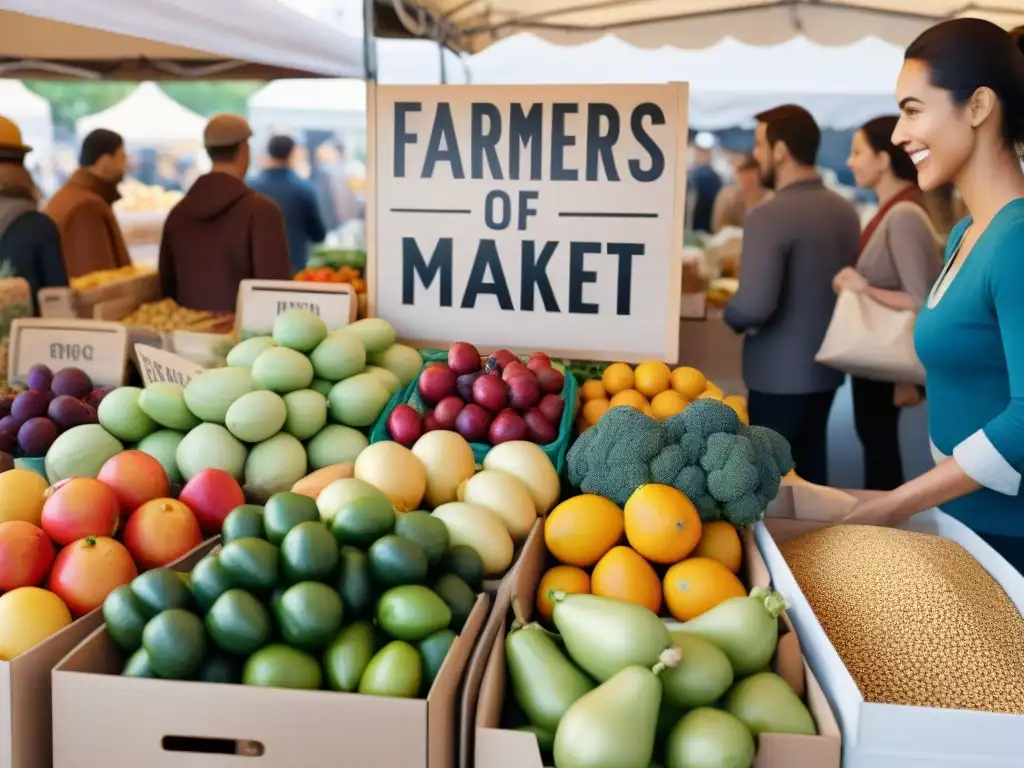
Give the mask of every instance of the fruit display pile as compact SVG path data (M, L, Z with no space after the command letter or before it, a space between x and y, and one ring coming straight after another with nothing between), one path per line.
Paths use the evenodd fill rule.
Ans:
M749 768L754 764L757 736L769 733L816 735L815 719L792 687L781 676L766 670L775 655L779 634L778 614L786 607L779 595L757 587L747 595L732 597L690 621L665 623L642 605L590 594L551 593L552 619L560 644L540 624L517 621L505 639L507 670L517 711L506 708L506 723L525 722L518 728L535 734L545 760L560 768L650 768L656 759L667 768Z
M137 450L117 454L103 463L95 477L73 477L49 487L43 476L25 469L12 469L0 475L0 660L6 661L26 651L77 619L99 608L113 590L132 581L140 572L171 565L203 542L203 528L216 528L211 510L219 504L239 502L242 490L228 477L235 493L216 491L218 478L195 478L175 500L166 475L156 460Z
M499 350L484 359L474 345L460 341L449 348L446 362L432 362L424 367L417 380L417 402L399 405L388 415L388 435L401 444L410 445L421 434L435 430L455 430L470 442L496 445L511 441L528 440L545 446L558 440L561 420L566 407L564 370L544 353L534 353L525 362L508 350Z
M221 529L223 547L196 564L187 583L154 570L109 594L103 608L109 635L127 656L123 675L209 681L295 689L320 689L403 698L424 697L473 608L485 577L501 576L512 563L514 542L523 540L541 512L553 504L558 479L543 453L531 444L508 443L495 460L502 469L476 471L468 443L452 432L426 434L410 449L388 441L364 449L351 468L352 477L335 478L322 487L314 481L271 496L264 505L241 504L226 516Z
M352 285L357 294L366 294L366 284L360 269L348 266L341 266L336 269L330 266L308 267L295 274L294 280L307 282L346 283Z
M747 402L743 396L727 395L696 368L681 366L673 370L661 361L648 361L633 367L625 363L614 363L606 367L599 378L586 379L581 386L582 407L577 422L577 432L582 432L596 424L603 414L611 408L621 405L632 407L659 421L681 413L691 402L701 399L716 399L733 408L744 424L749 424Z
M123 324L134 327L140 327L160 331L184 330L196 332L217 333L227 333L233 329L234 315L185 308L180 306L172 298L165 298L158 301L143 304L119 321Z
M79 368L67 367L54 372L45 365L35 365L27 373L28 389L16 394L8 394L0 397L0 464L13 467L13 456L43 457L60 434L76 426L99 423L97 412L104 398L112 388L95 388L89 376Z
M70 288L78 292L87 292L111 284L127 281L144 275L151 274L154 270L133 265L112 269L96 271L69 279Z

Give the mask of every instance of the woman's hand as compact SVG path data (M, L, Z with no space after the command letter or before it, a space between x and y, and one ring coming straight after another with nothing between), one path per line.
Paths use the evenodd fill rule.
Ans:
M857 293L862 292L868 285L867 281L852 267L846 267L837 274L833 280L833 289L837 294L844 290L848 290Z
M899 408L910 407L914 407L920 404L923 399L920 388L916 384L908 383L896 383L894 389L894 405Z
M892 493L886 493L870 500L860 501L845 517L840 520L840 524L887 526L902 522L903 516L896 520L898 508Z

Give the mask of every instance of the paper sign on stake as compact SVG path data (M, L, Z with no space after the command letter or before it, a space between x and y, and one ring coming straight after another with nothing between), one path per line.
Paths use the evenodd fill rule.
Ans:
M443 347L457 340L470 341L484 351L508 346L514 351L541 350L560 357L600 360L677 360L686 175L687 85L371 86L374 124L370 155L373 168L372 243L369 265L371 313L390 322L403 342L422 347Z
M320 283L299 281L244 280L240 283L236 306L236 338L246 338L253 335L266 335L272 332L274 322L279 315L290 309L306 309L319 316L330 331L344 327L355 321L357 312L357 297L352 285L345 283Z
M203 373L207 369L189 360L152 346L136 343L134 349L139 363L138 367L145 386L160 382L174 383L184 387L193 379Z
M45 365L55 372L61 368L74 367L81 369L89 376L95 386L120 386L123 382L127 359L128 339L126 327L118 323L87 320L26 318L13 320L8 355L8 379L10 383L26 384L28 371L35 365Z

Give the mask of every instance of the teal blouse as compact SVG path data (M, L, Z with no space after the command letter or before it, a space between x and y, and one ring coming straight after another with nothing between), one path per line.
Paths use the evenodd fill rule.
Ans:
M991 222L945 290L921 309L915 328L915 348L926 371L931 439L935 448L944 455L954 457L966 473L984 487L979 491L945 505L941 509L980 533L1024 537L1024 497L1020 494L1021 474L1024 469L1024 197L1007 204ZM941 285L971 220L966 218L953 229L946 247L946 268L937 285Z

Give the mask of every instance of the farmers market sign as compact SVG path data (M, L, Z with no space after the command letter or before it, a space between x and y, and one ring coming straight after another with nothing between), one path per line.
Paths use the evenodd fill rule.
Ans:
M36 364L45 365L55 371L62 368L75 367L84 371L97 386L120 386L123 382L127 359L128 343L126 327L119 323L86 320L25 318L13 320L8 351L8 378L11 383L25 384L28 371Z
M193 378L198 377L206 369L187 359L148 345L137 343L133 346L138 363L138 368L145 386L163 382L177 384L183 387L187 386Z
M370 265L372 313L391 322L402 339L421 346L442 346L461 339L486 350L507 347L586 359L677 361L685 171L681 155L687 136L687 86L675 84L612 86L370 86L375 123L371 153L375 175L374 234Z

